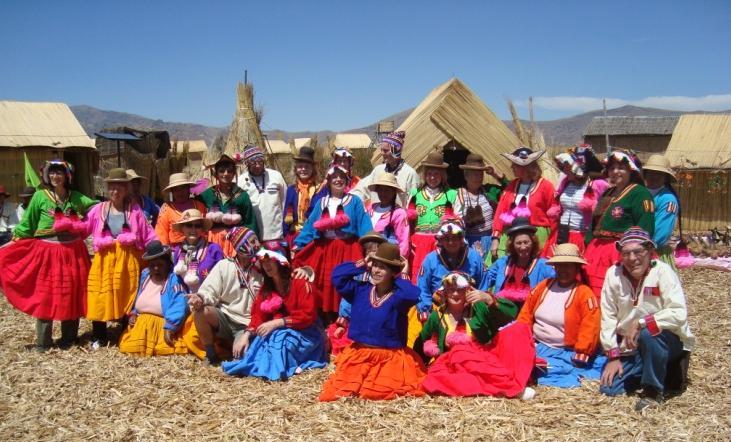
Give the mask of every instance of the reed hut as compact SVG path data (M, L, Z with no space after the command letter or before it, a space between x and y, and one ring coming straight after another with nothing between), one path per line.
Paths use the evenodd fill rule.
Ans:
M209 149L206 140L177 140L172 142L172 151L176 157L183 156L186 160L186 171L192 179L197 180L203 178L207 178L207 174L205 173L204 166L208 158Z
M680 117L666 152L666 155L677 172L678 181L676 186L681 203L683 230L703 233L714 228L725 229L726 225L731 225L731 114L700 114L698 115L684 115Z
M430 92L397 129L406 132L406 137L402 155L406 162L417 169L428 154L434 150L442 150L445 160L449 165L448 173L450 186L457 187L464 185L463 173L457 166L464 163L468 153L481 154L485 160L507 176L512 177L509 161L499 154L514 151L520 144L519 139L478 96L459 79L453 78ZM557 178L557 171L548 155L544 155L540 162L545 177L555 182ZM371 159L373 166L382 162L380 151L376 149Z
M92 177L98 169L98 159L97 150L93 139L89 137L67 105L63 103L40 103L9 101L0 101L0 177L0 181L14 197L25 187L24 172L24 154L26 154L35 170L39 170L46 160L58 158L68 161L75 167L75 177L73 187L86 195L94 195Z
M592 145L596 152L606 152L606 137L608 133L610 146L629 148L636 152L639 158L643 161L653 154L663 154L668 147L679 117L675 116L652 117L644 116L608 116L606 117L594 117L584 131L584 142Z
M364 133L339 133L330 139L331 149L337 147L344 147L352 151L372 148L373 143L370 137Z

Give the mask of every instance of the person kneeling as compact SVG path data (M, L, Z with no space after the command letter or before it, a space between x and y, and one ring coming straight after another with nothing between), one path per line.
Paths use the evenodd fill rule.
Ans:
M380 244L376 253L364 261L342 263L333 269L332 280L340 296L352 304L352 315L347 336L354 341L336 359L336 370L327 380L319 397L319 401L332 401L342 397L355 396L366 399L386 400L405 395L424 396L420 385L426 373L423 363L415 352L406 346L407 330L407 312L419 299L419 288L397 275L404 269L405 260L400 256L398 246L386 242ZM371 268L369 281L358 277L367 271L367 263Z
M415 350L428 358L435 358L422 385L427 393L451 396L472 396L481 395L532 398L535 392L526 386L532 370L535 356L530 329L524 324L512 322L517 312L515 304L505 298L498 298L486 292L476 290L468 275L460 272L451 272L442 279L442 286L438 292L441 306L431 313L415 345Z
M694 341L687 320L687 310L685 296L677 275L670 266L658 260L651 259L655 246L648 232L638 227L631 227L616 244L622 262L608 269L601 292L601 342L609 360L604 368L601 378L601 393L613 396L642 389L642 396L635 406L636 411L662 404L666 390L682 390L686 386L689 357Z
M251 321L243 335L243 355L241 359L221 364L225 374L236 376L250 376L259 377L274 381L286 379L307 369L327 367L328 357L325 348L325 337L317 317L317 298L312 286L306 279L293 278L290 274L290 264L283 251L262 249L256 254L265 275L263 285L252 306ZM250 342L252 334L255 338Z
M172 261L170 247L162 245L159 241L153 240L146 247L142 257L150 266L142 271L139 287L128 322L128 327L121 336L119 346L120 352L141 356L154 356L189 353L185 340L186 335L192 333L191 321L185 321L188 312L185 288L182 281L172 270Z

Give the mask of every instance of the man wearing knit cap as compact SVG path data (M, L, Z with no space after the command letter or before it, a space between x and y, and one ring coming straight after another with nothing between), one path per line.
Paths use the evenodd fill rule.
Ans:
M660 405L664 400L665 393L669 390L682 390L686 384L689 354L695 341L687 322L688 315L684 293L677 275L670 266L661 261L652 259L655 245L648 232L639 227L630 227L616 244L621 261L607 270L601 293L601 344L608 358L601 377L601 393L613 396L642 389L642 394L634 409L639 412L648 407Z
M256 146L246 147L243 153L244 161L247 169L238 179L238 185L247 192L251 200L257 222L260 227L261 238L262 242L281 240L283 236L282 224L283 220L283 212L287 186L280 172L265 167L265 158L261 149Z
M416 171L401 158L406 133L402 131L397 131L389 134L384 137L379 146L383 159L383 164L376 166L370 174L361 180L351 193L359 196L364 202L369 200L373 202L379 202L377 194L369 190L369 187L382 172L389 172L396 176L397 182L404 192L397 196L397 202L403 209L407 208L410 191L418 187L420 183L420 178Z

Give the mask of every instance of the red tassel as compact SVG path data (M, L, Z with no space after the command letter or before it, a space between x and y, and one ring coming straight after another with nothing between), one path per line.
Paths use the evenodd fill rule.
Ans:
M407 214L409 221L414 221L418 218L418 214L416 210L415 197L412 197L409 202L407 212Z
M445 208L443 216L449 218L453 218L456 216L455 215L452 204L449 202L447 202L445 206Z

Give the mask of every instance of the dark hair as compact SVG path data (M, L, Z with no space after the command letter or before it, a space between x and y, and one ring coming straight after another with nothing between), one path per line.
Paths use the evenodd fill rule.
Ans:
M512 257L517 255L514 245L514 241L515 237L519 235L524 234L528 235L532 243L531 248L531 258L534 258L538 256L540 252L540 244L537 237L536 233L528 230L523 230L510 234L508 237L506 248L506 254Z
M276 289L273 278L271 277L262 269L263 280L260 292L261 293L274 291ZM281 277L288 281L292 277L287 267L284 266L275 261L277 264L278 271L280 272ZM285 293L280 295L286 295Z
M67 169L63 165L59 164L51 164L48 168L48 172L49 176L52 170L53 171L61 172L64 177L64 186L68 191L70 188L69 175ZM44 184L50 188L54 187L50 184L50 175L49 177L49 182Z

